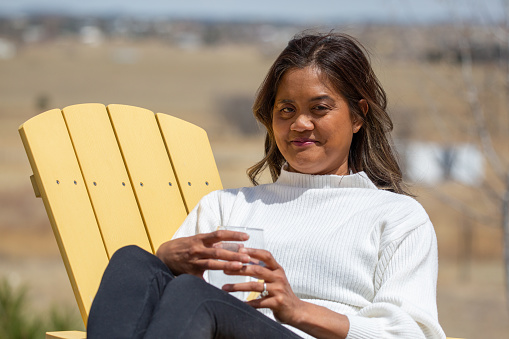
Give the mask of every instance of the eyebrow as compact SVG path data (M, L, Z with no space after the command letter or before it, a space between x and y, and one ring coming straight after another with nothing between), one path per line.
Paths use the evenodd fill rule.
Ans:
M314 97L309 100L309 102L312 102L322 100L330 100L334 101L335 100L328 95L324 95L320 96ZM275 102L278 104L293 103L294 101L295 100L287 99L282 99Z

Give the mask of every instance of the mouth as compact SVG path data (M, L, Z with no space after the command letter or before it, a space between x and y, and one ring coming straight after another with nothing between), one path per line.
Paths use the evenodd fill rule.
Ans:
M317 141L313 139L305 138L296 138L290 141L291 143L292 144L296 146L306 146L315 144Z

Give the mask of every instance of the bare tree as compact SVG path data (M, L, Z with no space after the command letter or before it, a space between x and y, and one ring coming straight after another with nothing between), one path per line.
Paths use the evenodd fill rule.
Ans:
M489 129L486 119L485 104L482 98L474 76L475 43L472 31L465 27L464 23L460 22L457 37L462 75L466 90L465 97L475 122L476 133L484 154L498 181L498 186L503 189L499 194L489 181L484 182L483 189L499 206L501 227L504 235L504 256L507 306L509 307L509 170L507 166L507 159L501 159L502 152L497 152L493 144L492 134L497 133ZM500 90L505 94L504 104L501 109L503 113L509 116L509 63L507 52L509 48L509 1L503 0L503 5L506 10L503 21L498 22L487 19L485 26L487 35L493 36L493 44L487 44L485 48L490 45L498 51L497 60L489 60L497 63L499 71L503 76Z
M485 200L489 201L496 213L492 215L480 212L459 197L454 197L447 193L439 190L432 190L436 197L453 208L461 212L468 218L487 225L492 224L500 225L503 231L506 299L509 308L509 156L506 146L509 133L509 0L500 0L500 8L505 9L495 16L484 8L487 4L481 1L462 3L443 1L448 5L449 13L452 19L447 36L435 36L436 48L425 55L428 62L452 63L456 78L461 79L461 85L454 90L464 103L465 116L448 119L453 113L445 111L435 103L434 97L424 87L421 94L427 97L429 115L445 144L454 143L451 131L461 130L455 135L462 134L480 147L488 165L488 170L492 175L484 179L477 190ZM443 75L422 64L422 76L437 85L445 88L449 85ZM458 15L458 6L473 6L474 17L465 18ZM406 42L412 47L412 39L406 30ZM495 100L495 93L504 93Z

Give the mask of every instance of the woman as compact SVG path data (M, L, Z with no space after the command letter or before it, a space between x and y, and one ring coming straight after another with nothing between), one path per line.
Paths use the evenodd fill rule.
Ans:
M88 337L265 338L291 338L306 337L329 338L445 338L437 319L436 300L437 252L435 232L428 216L419 204L405 194L400 170L388 140L392 124L386 112L386 97L360 44L353 38L343 34L309 35L294 38L276 60L259 90L254 106L255 117L267 128L264 158L248 171L255 187L212 192L201 200L172 239L158 249L156 257L134 247L122 248L112 257L90 312ZM237 253L218 248L217 243L226 240L247 240L247 234L229 231L215 231L220 224L264 228L267 250L242 249ZM202 281L204 271L209 270L224 270L226 274L251 276L263 281L223 285L222 291ZM250 291L262 292L263 297L243 303L225 292ZM275 183L257 186L256 177L267 166ZM242 265L253 259L264 261L265 265Z

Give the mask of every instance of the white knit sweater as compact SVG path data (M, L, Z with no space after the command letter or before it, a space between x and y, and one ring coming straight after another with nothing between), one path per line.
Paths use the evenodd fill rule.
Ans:
M220 225L241 226L263 228L266 247L284 269L295 294L302 300L326 307L334 311L348 316L350 324L348 338L446 338L438 322L436 303L436 283L438 267L436 238L433 226L423 208L413 198L377 189L364 172L345 176L328 175L316 176L283 171L276 183L253 187L216 191L204 197L189 215L173 238L214 231ZM289 325L290 329L305 337L309 336ZM261 311L273 319L271 310Z

